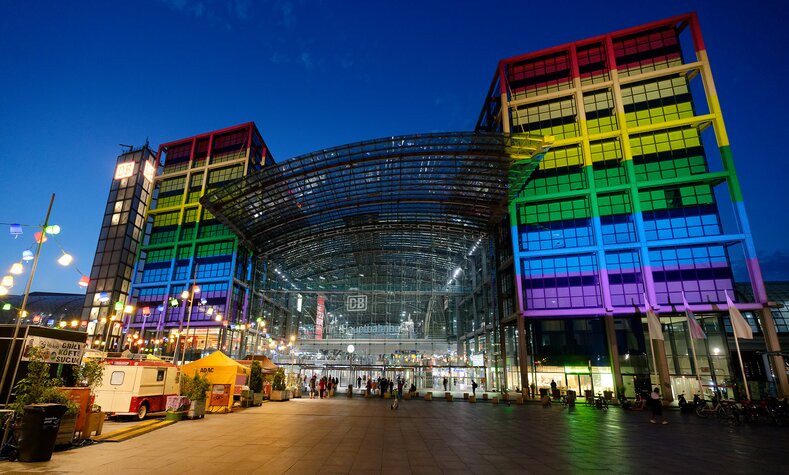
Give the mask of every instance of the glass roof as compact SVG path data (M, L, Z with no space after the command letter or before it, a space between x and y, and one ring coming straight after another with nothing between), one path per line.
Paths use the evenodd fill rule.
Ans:
M532 155L535 149L531 145L525 153L522 139L496 133L472 132L451 132L382 138L312 152L265 168L208 194L200 201L204 206L237 233L245 244L288 273L292 281L304 284L319 279L326 283L374 290L383 288L391 279L420 282L419 288L446 292L447 277L475 244L486 235L490 223L497 222L505 211L511 183L510 168L533 169L539 159L524 160L523 154ZM515 159L524 166L510 167Z

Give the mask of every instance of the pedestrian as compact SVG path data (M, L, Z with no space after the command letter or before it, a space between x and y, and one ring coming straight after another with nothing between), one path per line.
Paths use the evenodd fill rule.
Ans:
M314 399L316 390L317 378L315 374L313 374L312 378L311 378L309 383L310 391L310 399Z
M443 379L443 384L444 390L446 393L447 389L448 383L448 380L445 376Z
M322 377L319 382L319 393L320 399L324 399L324 393L326 386L326 377Z
M368 378L367 380L366 387L366 396L369 397L370 397L372 389L372 379Z
M361 378L359 375L357 378L357 388L360 388L361 386Z
M662 401L661 399L659 387L655 387L653 391L650 396L650 402L652 406L652 417L650 420L651 423L657 423L656 418L658 416L660 416L661 424L669 424L663 413Z
M397 386L397 397L398 399L402 399L403 395L403 391L404 381L401 379L399 379Z
M472 394L475 395L475 392L478 386L478 385L473 379L471 380L472 386Z
M557 389L557 384L553 378L550 384L550 385L552 392Z

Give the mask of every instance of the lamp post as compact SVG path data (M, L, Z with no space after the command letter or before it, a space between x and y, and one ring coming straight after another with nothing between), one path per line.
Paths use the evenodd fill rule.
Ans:
M179 357L180 344L182 332L184 316L184 313L187 313L186 334L188 334L195 295L200 292L200 288L193 283L190 294L190 290L185 290L181 293L181 297L184 302L184 311L181 316L179 323L178 333L174 353L174 359L177 364L181 364L185 358L186 340L184 342L183 354L183 358ZM186 303L190 303L187 310Z

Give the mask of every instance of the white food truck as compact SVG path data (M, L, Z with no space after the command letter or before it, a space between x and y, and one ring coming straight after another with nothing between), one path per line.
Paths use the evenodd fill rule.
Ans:
M96 390L95 404L101 407L101 410L111 416L128 416L135 415L142 420L149 412L157 412L166 410L166 401L168 396L177 396L179 392L179 371L176 365L169 362L157 360L139 360L120 358L103 360L104 370L101 386Z

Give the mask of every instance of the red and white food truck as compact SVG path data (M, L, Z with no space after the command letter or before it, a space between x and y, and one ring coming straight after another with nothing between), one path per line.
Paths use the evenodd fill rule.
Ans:
M140 360L119 358L117 359L107 359L102 362L104 369L101 386L96 389L95 405L101 406L101 410L111 416L128 416L135 415L142 420L149 412L157 412L166 410L167 396L177 396L179 392L179 371L176 365L169 362L158 360Z

